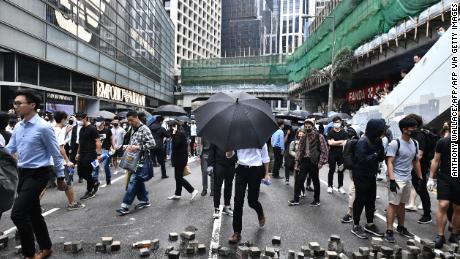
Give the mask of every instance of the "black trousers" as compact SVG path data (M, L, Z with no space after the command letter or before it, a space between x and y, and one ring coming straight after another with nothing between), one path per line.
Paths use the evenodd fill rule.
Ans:
M336 165L339 166L343 164L343 156L342 152L341 152L334 151L329 153L329 158L328 162L329 164L328 183L328 187L332 187L333 185L333 179L336 168ZM338 169L338 186L339 188L343 186L344 172L344 170L340 171Z
M97 158L97 154L95 153L82 153L78 162L78 173L79 177L84 179L86 181L87 185L87 192L91 192L93 190L95 183L95 181L92 176L93 166L92 168L91 162L95 160Z
M166 172L165 161L165 155L163 146L158 148L155 148L150 150L150 153L152 161L155 161L155 157L158 164L159 164L161 168L161 172L162 176L163 177L167 176Z
M43 167L36 169L20 169L18 173L19 179L17 191L18 191L18 195L15 200L11 214L11 218L18 230L23 253L24 257L33 257L35 253L35 237L36 239L40 250L51 249L52 244L49 235L46 223L42 214L39 196L45 188L50 176L50 167Z
M272 175L274 177L279 177L279 172L283 162L283 155L280 147L273 147L274 157L274 162L273 166Z
M183 187L190 193L191 193L195 190L188 181L184 179L183 174L183 172L185 168L185 166L178 166L174 167L175 172L175 176L176 186L175 195L180 196L181 196L182 191L182 187Z
M214 176L214 194L213 199L214 203L214 207L217 208L220 206L221 194L222 184L224 183L224 206L230 206L230 204L232 193L233 181L235 174L235 170L234 166L227 166L219 164L215 164L213 172Z
M311 162L310 158L303 158L300 162L300 169L298 173L295 178L294 191L294 201L298 202L300 197L301 190L306 187L304 185L307 175L311 176L314 188L314 201L320 202L320 191L319 174L318 165Z
M427 170L429 169L424 166L426 168L422 168L422 178L423 176L422 186L419 186L418 177L414 170L412 172L412 182L413 186L420 197L422 204L424 212L424 216L431 216L431 202L428 190L427 189Z
M264 166L254 167L249 168L244 166L239 165L236 169L235 180L235 190L234 205L233 224L233 228L234 232L241 233L242 227L242 221L244 200L247 188L248 194L248 202L249 206L257 212L258 219L262 219L264 215L263 209L261 204L258 200L259 196L261 180L263 179L264 175Z
M353 178L355 189L355 199L353 205L353 220L355 225L359 225L360 217L365 206L367 223L373 223L374 217L376 196L376 192L377 188L375 175L374 177L363 177L358 176Z
M196 156L197 154L195 146L196 141L196 137L195 136L191 136L190 139L190 151L192 156Z

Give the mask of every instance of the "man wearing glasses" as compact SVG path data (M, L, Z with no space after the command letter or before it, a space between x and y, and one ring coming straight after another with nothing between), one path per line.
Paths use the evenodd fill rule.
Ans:
M19 232L23 255L27 258L32 258L37 259L49 257L52 253L51 249L52 245L49 235L46 223L41 213L41 208L39 196L46 187L52 168L50 161L50 157L52 157L56 168L58 188L60 190L66 190L67 186L64 180L64 160L60 153L58 143L52 126L36 114L42 100L40 95L34 90L26 89L17 91L14 103L15 112L24 118L15 128L9 143L6 148L9 153L15 154L18 159L18 171L19 181L17 190L18 194L15 200L11 213L11 217ZM35 245L35 238L36 236L40 251L36 254Z

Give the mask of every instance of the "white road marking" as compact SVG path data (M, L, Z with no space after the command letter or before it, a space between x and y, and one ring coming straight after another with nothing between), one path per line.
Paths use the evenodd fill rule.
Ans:
M218 258L217 253L213 254L212 252L213 248L218 248L219 246L219 242L221 226L222 213L224 206L222 205L220 205L219 210L219 217L216 219L214 219L213 227L210 245L209 254L209 259L216 259Z
M42 216L44 216L44 217L53 213L59 210L59 208L54 208L52 209L51 209L43 213ZM3 234L7 235L11 233L17 229L16 227L13 227L9 229L3 232L5 233Z
M123 176L120 176L116 178L111 181L112 184L124 178L125 176L126 175L121 175ZM104 188L107 187L107 184L104 184L100 186L100 188Z

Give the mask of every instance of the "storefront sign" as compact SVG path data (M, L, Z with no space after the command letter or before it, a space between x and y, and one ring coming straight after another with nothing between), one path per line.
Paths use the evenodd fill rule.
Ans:
M382 89L382 90L391 85L390 81L385 81L381 83L380 83L361 89L349 91L346 95L346 100L350 103L360 102L370 100L374 98L378 90Z
M133 104L140 106L145 106L145 95L133 92L133 91L125 89L106 83L100 81L96 81L95 95L100 98L122 102Z
M46 110L48 112L63 111L67 113L69 115L74 114L75 110L75 98L74 96L66 95L58 93L46 92L45 98Z

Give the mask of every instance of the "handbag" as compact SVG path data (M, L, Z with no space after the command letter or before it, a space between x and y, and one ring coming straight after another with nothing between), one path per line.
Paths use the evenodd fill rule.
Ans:
M136 171L135 172L136 176L145 182L151 180L149 179L153 178L154 174L153 170L154 170L152 161L150 158L150 153L147 151L143 153L143 154Z
M135 172L137 169L138 164L140 160L141 155L141 151L139 150L135 150L137 151L125 151L123 155L119 167L127 170L131 172Z
M183 177L187 176L191 174L191 170L189 166L188 165L186 166L185 167L183 171Z

